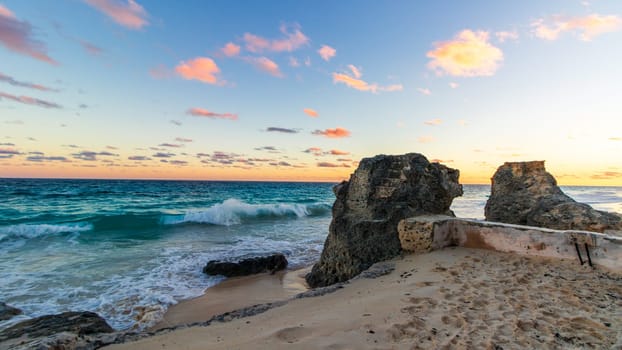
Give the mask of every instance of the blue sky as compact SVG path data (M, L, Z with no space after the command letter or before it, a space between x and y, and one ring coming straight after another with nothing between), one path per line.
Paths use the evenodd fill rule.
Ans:
M0 1L0 176L39 177L155 178L339 181L353 171L360 158L382 153L418 152L461 171L464 183L487 183L495 168L506 161L543 160L561 183L622 185L622 130L620 92L622 49L622 4L618 1L439 1L428 4L410 1L185 1L181 2L113 0Z

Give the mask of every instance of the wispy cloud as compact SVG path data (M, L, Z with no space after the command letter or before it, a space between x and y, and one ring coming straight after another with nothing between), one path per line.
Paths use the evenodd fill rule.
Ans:
M459 87L459 84L454 82L450 82L448 85L453 89L455 89Z
M173 71L167 67L163 65L159 65L155 67L154 67L149 70L149 74L152 78L157 79L165 79L170 77L174 75Z
M312 132L313 135L317 135L324 136L330 138L341 138L348 137L352 134L349 130L339 127L338 127L334 129L316 130Z
M244 59L250 63L254 66L259 70L267 73L272 75L276 77L283 77L283 75L279 68L278 64L271 60L266 57L248 57Z
M352 65L348 65L352 73L345 72L341 73L334 72L332 75L334 83L342 83L351 88L361 91L368 91L374 93L381 91L389 92L398 91L402 91L404 87L400 84L395 84L386 86L382 86L376 83L369 83L363 80L359 79L361 77L361 73L359 69Z
M249 33L244 34L243 38L246 48L249 52L258 53L266 51L281 52L286 51L290 52L308 44L309 40L300 30L299 26L294 25L291 32L287 25L283 25L279 28L284 37L277 39L267 39L260 36Z
M47 54L47 49L44 43L38 40L33 37L33 28L28 22L19 20L9 9L0 4L0 43L10 50L20 54L26 55L38 60L55 65L59 64Z
M103 53L103 49L102 48L91 43L85 40L80 40L78 41L85 51L90 54L94 56L98 56L102 54Z
M557 40L561 34L565 32L579 32L579 40L590 41L595 37L602 34L619 30L622 28L622 19L616 15L607 15L591 14L591 15L580 17L575 17L553 16L550 20L541 19L535 20L532 24L533 32L536 37L547 40Z
M299 67L300 65L300 64L297 58L293 57L289 57L289 65L292 67Z
M30 156L26 158L27 161L34 162L69 162L69 161L66 157L62 156L53 156L33 155L35 156Z
M38 90L43 91L58 91L55 89L51 88L38 84L31 83L27 82L24 82L16 80L12 77L5 75L0 72L0 81L3 82L7 83L14 86L20 87L24 87Z
M592 175L591 177L592 179L603 180L615 179L622 178L622 172L609 171L605 171Z
M162 143L157 146L161 147L176 148L180 148L185 146L178 144L176 144L166 143Z
M80 151L82 152L72 154L73 158L81 160L90 161L95 161L97 160L97 156L119 156L116 154L114 154L110 152L105 151L101 152L85 151Z
M353 76L358 79L362 77L362 73L360 69L357 67L351 64L347 66L350 71L351 71Z
M152 158L145 156L130 156L129 155L128 160L137 161L147 161L152 159Z
M144 8L134 0L83 0L88 4L95 8L109 17L117 23L127 28L134 29L140 29L149 23L147 20L148 15Z
M608 138L609 140L614 141L622 141L622 137L612 137Z
M323 60L328 61L336 55L336 49L333 48L327 45L324 45L317 51Z
M212 112L208 110L201 108L192 108L187 111L187 114L199 117L203 117L219 119L224 119L235 120L239 119L237 114L229 113L220 113Z
M294 129L285 128L277 127L269 127L265 130L268 132L273 132L288 133L292 134L294 133L298 133L298 130Z
M0 92L0 100L4 98L17 102L25 104L30 105L46 108L61 108L63 107L55 103L27 96L17 96L2 92Z
M334 168L339 168L341 167L346 168L350 168L351 166L351 165L344 163L339 164L328 162L318 162L317 165L317 167Z
M153 154L152 157L157 158L170 158L176 155L172 153L156 152L158 153Z
M417 88L417 91L422 94L428 96L432 94L431 91L427 88Z
M183 160L171 160L167 163L178 166L184 166L188 164L188 162Z
M318 112L313 109L309 108L305 108L304 110L303 108L303 112L309 116L315 118L319 116Z
M334 149L330 150L330 152L331 155L337 155L339 156L344 155L349 155L350 153L350 152Z
M311 147L302 152L306 153L310 153L316 156L322 156L323 154L323 152L321 148L317 147Z
M231 42L228 42L222 49L221 47L221 51L225 56L229 57L233 57L239 55L241 47Z
M436 118L424 122L424 124L431 126L437 126L441 124L442 124L443 121L441 119L437 118Z
M485 31L464 30L459 33L452 40L433 44L436 48L426 54L432 60L428 63L428 67L433 70L439 75L447 75L468 77L483 76L490 76L494 74L503 60L503 52L489 42L489 33Z
M183 123L181 121L173 120L168 121L172 124L173 124L177 126L181 126Z
M198 80L205 83L214 84L222 83L217 76L220 72L219 68L211 58L203 57L198 57L194 59L180 62L175 69L178 75L188 80Z
M495 36L496 36L498 42L503 43L509 40L515 41L519 39L519 35L517 31L513 30L514 31L503 31L495 32Z
M178 142L189 143L193 142L193 140L188 138L176 137L175 140L176 141Z
M0 148L0 159L6 159L11 158L16 155L20 155L21 153L18 151L14 149L2 148Z

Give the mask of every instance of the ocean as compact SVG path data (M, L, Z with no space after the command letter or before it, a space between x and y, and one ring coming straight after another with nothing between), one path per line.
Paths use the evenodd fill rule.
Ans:
M211 259L234 259L272 252L285 253L292 268L308 266L319 258L331 218L331 207L334 200L332 184L326 183L94 180L0 179L0 300L23 310L25 314L0 324L1 329L21 319L72 310L85 310L97 312L115 328L121 330L142 329L159 321L169 306L181 300L201 295L205 289L220 282L220 278L203 275L201 269ZM598 209L622 213L622 187L562 187L567 194ZM491 187L487 185L464 185L464 196L453 201L452 209L458 217L480 218Z

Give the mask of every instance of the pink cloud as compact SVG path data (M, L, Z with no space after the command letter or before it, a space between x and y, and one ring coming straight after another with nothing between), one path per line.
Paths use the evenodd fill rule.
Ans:
M490 76L494 74L503 60L503 52L489 42L489 33L484 31L479 31L463 30L455 36L452 40L435 44L435 49L427 53L427 57L433 59L428 63L428 67L433 70L439 75L445 75L471 77L480 76Z
M185 79L192 80L192 79L211 84L215 84L219 83L217 76L220 72L220 70L216 64L211 58L203 57L198 57L188 61L181 61L174 70Z
M251 52L258 53L266 51L281 52L286 51L290 52L308 44L309 40L295 25L293 33L289 31L287 26L283 25L280 28L281 33L284 34L284 38L270 40L250 33L245 33L243 39L246 45L246 49Z
M237 120L238 119L238 115L237 114L227 113L218 113L212 112L208 110L200 108L192 108L187 111L187 114L200 117L223 119Z
M337 156L345 155L349 155L350 153L350 152L334 149L332 150L330 150L330 154L333 155L339 155Z
M100 55L103 51L103 49L91 43L84 40L79 40L80 45L84 48L85 51L92 55L96 56Z
M539 38L547 40L556 40L562 33L570 31L580 31L579 38L584 41L589 41L594 37L604 33L616 31L622 29L622 20L619 16L613 15L606 15L592 14L584 17L572 17L554 16L548 25L544 19L538 19L532 23L533 33Z
M351 71L354 77L358 79L360 79L362 76L362 74L359 68L351 64L347 66Z
M349 130L339 127L338 127L334 129L316 130L311 133L311 134L324 136L328 138L341 138L348 137L352 134Z
M459 84L454 82L450 82L449 85L452 89L455 89L459 87Z
M404 87L400 84L396 84L387 86L381 86L375 83L371 84L363 80L354 77L358 74L360 78L360 71L356 70L353 70L354 76L352 76L347 73L337 73L335 72L332 74L334 83L342 83L354 89L361 91L368 91L373 93L377 93L379 91L391 92L396 91L402 91Z
M144 8L134 0L83 0L88 4L95 8L109 17L114 21L123 26L132 29L140 29L148 24L147 17L148 16Z
M314 118L318 117L318 112L313 109L309 108L305 108L304 110L303 108L303 112L309 116Z
M229 57L233 57L239 55L240 51L240 46L235 44L231 42L228 42L221 50L221 51L225 56Z
M262 71L272 75L276 77L283 77L283 75L279 68L278 64L271 60L265 57L253 57L245 59L250 62L254 66L258 69Z
M322 156L323 154L323 152L321 148L317 147L311 147L302 152L309 153L310 153L316 156Z
M326 61L328 61L333 57L336 55L336 50L333 48L327 45L324 45L317 51L322 58L323 59Z
M33 38L32 31L32 26L27 22L18 20L16 16L6 7L0 5L0 43L10 50L20 54L26 55L41 61L55 65L58 64L55 60L48 56L45 44Z
M8 99L17 102L25 104L30 105L47 108L62 108L61 106L55 103L27 96L19 96L8 94L9 93L0 92L0 99Z

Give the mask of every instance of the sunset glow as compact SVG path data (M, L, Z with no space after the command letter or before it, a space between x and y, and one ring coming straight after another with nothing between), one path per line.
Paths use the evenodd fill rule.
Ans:
M485 6L453 1L426 3L411 1L252 1L208 1L168 2L139 0L20 1L0 0L0 177L107 178L222 180L340 181L353 172L361 158L381 154L421 153L430 159L460 170L462 183L488 183L496 168L507 161L545 160L547 169L564 185L622 185L622 88L622 3L618 1L537 1L491 2Z

